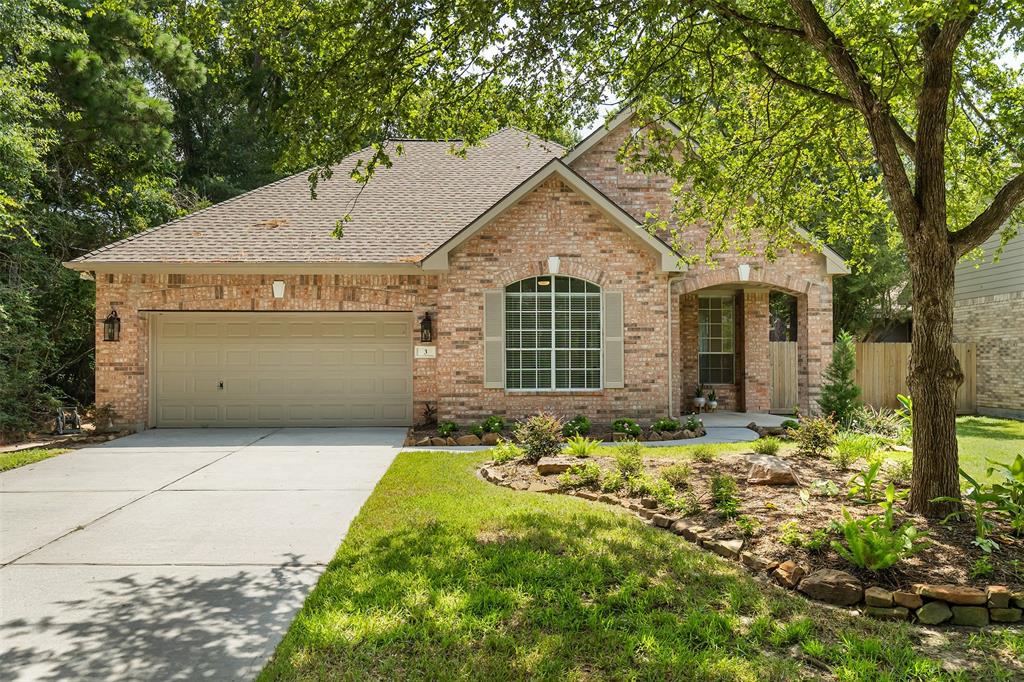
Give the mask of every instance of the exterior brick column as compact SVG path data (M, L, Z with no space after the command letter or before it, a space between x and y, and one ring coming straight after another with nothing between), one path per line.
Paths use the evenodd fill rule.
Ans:
M743 330L743 366L736 369L743 375L743 403L747 412L767 412L771 406L771 372L769 352L769 291L745 289L743 293L742 320Z
M817 402L821 395L822 375L831 357L833 343L832 338L832 299L831 278L824 286L809 286L806 294L798 296L798 331L799 401L800 409L803 414L817 414L819 410Z

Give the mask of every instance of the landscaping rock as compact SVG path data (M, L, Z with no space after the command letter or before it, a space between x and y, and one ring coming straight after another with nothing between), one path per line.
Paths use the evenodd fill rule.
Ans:
M1015 623L1021 621L1024 616L1024 610L1017 608L989 608L990 619L994 622Z
M982 606L952 606L953 617L952 622L957 625L968 626L982 627L989 624L989 613L988 609Z
M1009 607L1012 594L1008 587L1004 586L989 586L986 592L987 596L987 603L989 607L1000 608L1007 608Z
M839 605L852 605L860 602L864 594L862 583L854 576L845 572L832 569L820 569L806 576L799 584L798 589L805 594L821 601Z
M663 528L667 528L673 523L673 519L665 515L656 513L651 519L655 526Z
M1024 609L1024 592L1014 594L1011 600L1013 606Z
M620 442L625 441L632 440L631 436L625 433L615 432L612 435L612 440L615 442Z
M725 539L721 540L715 539L708 539L703 542L704 547L719 555L730 559L734 559L738 558L743 545L743 541L739 539Z
M772 577L781 585L790 589L796 588L806 573L805 569L790 559L781 563L772 573Z
M584 499L592 501L597 501L600 496L598 493L590 491L578 491L577 496Z
M867 606L865 609L865 615L876 619L885 620L895 620L904 621L909 618L909 610L904 607L889 607Z
M656 509L658 506L658 502L654 498L646 497L641 499L640 503L643 508L652 509Z
M932 601L919 608L915 613L918 621L923 624L932 625L943 623L950 619L953 615L951 610L945 602L939 601Z
M428 446L432 444L432 437L425 437L414 442L414 446Z
M509 485L512 489L521 491L529 489L531 485L525 481L519 480L513 480Z
M642 509L637 513L643 518L649 520L655 515L655 511L648 509Z
M505 474L485 467L480 471L484 479L495 483L499 483L505 480Z
M433 437L429 439L430 445L435 446L447 446L447 439L440 437Z
M619 500L615 496L607 494L601 494L598 498L599 502L607 504L618 504Z
M575 462L574 458L562 456L556 456L554 457L542 457L537 464L537 473L543 476L555 474L560 474L566 472Z
M691 439L695 437L694 431L686 429L681 431L680 436L683 439Z
M923 600L921 596L914 593L902 591L895 591L893 594L893 600L896 605L905 607L909 609L915 609L920 608L923 604Z
M557 486L538 481L534 481L529 485L528 490L529 492L533 492L549 494L556 493L558 490Z
M748 551L745 551L740 553L740 559L743 564L749 568L757 572L766 572L771 570L778 566L778 562L772 560L753 553Z
M864 599L867 606L872 607L893 607L894 597L893 593L880 587L873 586L867 588L864 593Z
M450 446L457 446L458 444L455 438L453 437L447 437L445 440L445 445Z
M686 540L695 544L701 544L701 534L707 530L703 527L698 525L688 525L680 530L680 535Z
M683 531L689 528L692 524L691 522L685 519L679 519L671 524L669 530L675 534L679 535L683 535Z
M747 483L753 485L800 485L798 480L790 465L780 458L769 455L753 455L748 458L751 467L748 473Z
M460 446L477 446L481 444L481 441L479 437L473 434L467 434L461 436L456 439L456 444Z
M957 605L985 605L987 601L987 594L982 590L966 586L943 584L939 585L918 584L913 587L917 594L927 598L940 600Z
M500 435L497 433L489 432L485 433L481 439L481 444L491 446L497 445L500 439Z

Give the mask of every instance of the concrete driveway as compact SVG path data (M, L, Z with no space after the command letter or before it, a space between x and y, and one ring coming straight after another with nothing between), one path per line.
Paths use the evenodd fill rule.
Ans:
M250 679L268 658L344 536L348 526L401 447L405 429L218 429L149 431L0 474L0 679Z

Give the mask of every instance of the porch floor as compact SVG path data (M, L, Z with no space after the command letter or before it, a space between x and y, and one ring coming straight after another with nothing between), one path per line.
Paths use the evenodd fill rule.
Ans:
M699 416L707 429L727 427L738 427L742 428L753 422L760 426L779 426L787 419L791 419L791 416L765 413L720 411L701 413Z

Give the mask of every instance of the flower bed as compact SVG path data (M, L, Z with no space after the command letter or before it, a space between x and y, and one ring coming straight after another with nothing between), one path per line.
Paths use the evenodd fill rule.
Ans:
M781 458L750 453L682 463L677 460L645 459L626 484L623 468L637 466L627 458L546 458L532 466L520 460L486 465L481 474L491 482L518 490L575 495L589 500L618 505L721 556L741 562L747 568L812 598L850 607L877 618L912 619L922 623L982 625L992 622L1020 622L1024 610L1024 540L996 521L990 536L999 542L1001 550L987 555L974 544L974 527L967 523L944 524L904 513L898 492L904 488L906 471L891 463L876 468L875 481L865 481L863 466L847 472L826 459L808 457ZM890 524L898 531L912 524L917 533L911 541L928 543L881 571L856 567L839 552L850 551L848 539L834 529L834 522L844 522L844 508L849 516L846 525L880 518L888 483L893 483Z
M498 440L513 440L514 424L507 424L497 431L484 430L481 434L471 432L477 425L466 427L457 424L457 430L450 433L439 429L439 425L417 426L410 429L405 440L405 446L427 447L497 445ZM597 425L591 427L583 435L601 442L619 442L629 440L635 440L645 442L693 439L707 435L703 423L698 420L693 429L684 424L678 424L679 428L662 430L653 429L657 422L644 429L638 424L639 432L616 431L611 424Z

